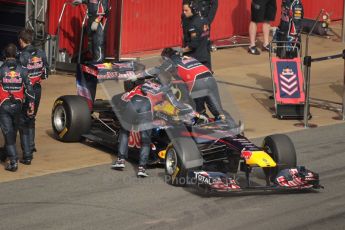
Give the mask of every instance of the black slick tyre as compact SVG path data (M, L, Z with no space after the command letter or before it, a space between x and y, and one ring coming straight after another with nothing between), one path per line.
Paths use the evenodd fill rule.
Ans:
M174 186L185 186L187 181L187 172L185 168L182 163L182 162L173 145L169 145L167 149L166 148L165 165L165 178L167 183Z
M81 140L83 134L85 134L90 130L91 124L91 116L89 108L86 99L80 96L74 95L65 95L67 96L62 96L57 99L54 104L52 110L51 118L51 122L54 134L57 139L64 142L77 142Z
M265 150L273 159L278 165L274 168L264 168L265 174L269 176L272 182L276 177L276 176L281 170L289 168L295 168L297 164L297 160L296 151L294 145L291 140L287 135L281 134L277 134L268 136L264 139L263 146Z

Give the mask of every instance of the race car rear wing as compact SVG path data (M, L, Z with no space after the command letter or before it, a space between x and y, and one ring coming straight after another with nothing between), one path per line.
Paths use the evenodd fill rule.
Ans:
M97 84L106 80L124 80L130 75L135 74L135 71L143 70L146 67L141 64L134 61L128 61L126 62L111 63L89 64L78 64L77 67L76 79L77 89L77 93L78 95L86 98L90 109L92 112L93 105L95 98L97 88Z

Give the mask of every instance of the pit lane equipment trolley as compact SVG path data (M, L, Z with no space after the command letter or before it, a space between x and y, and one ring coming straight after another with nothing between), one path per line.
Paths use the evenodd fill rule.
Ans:
M302 68L303 65L301 57L300 42L294 41L272 41L270 47L269 55L271 74L273 85L273 95L275 108L275 112L274 116L280 119L303 119L303 114L305 103L304 78Z

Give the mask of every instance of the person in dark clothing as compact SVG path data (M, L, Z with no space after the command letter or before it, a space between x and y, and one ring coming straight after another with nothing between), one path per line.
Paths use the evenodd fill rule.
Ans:
M22 111L22 107L24 100L27 105L26 116L31 117L34 113L34 95L32 86L28 77L27 69L23 67L15 58L17 49L14 44L9 44L5 49L5 62L0 68L0 124L5 140L5 148L9 161L5 168L6 170L15 172L18 168L18 159L16 147L16 134L18 121ZM31 150L28 142L25 142L23 146L24 155L29 153Z
M75 5L82 4L87 4L88 14L88 25L89 39L91 40L92 48L93 63L100 63L104 62L105 54L105 38L107 30L108 25L107 21L107 17L110 10L109 0L74 0L73 3Z
M218 7L218 0L195 0L196 3L197 1L197 7L198 7L200 11L200 15L204 20L205 23L209 26L209 30L211 30L211 24L213 23ZM182 13L181 17L182 27L184 33L188 33L188 29L187 29L189 25L188 23L190 20ZM184 37L188 36L188 34L184 34ZM183 2L183 3L184 4L186 1Z
M32 45L33 36L32 31L26 30L25 29L20 32L18 37L19 43L22 49L19 58L19 62L26 68L28 73L28 77L32 85L34 91L35 99L35 108L33 116L27 116L26 112L29 106L29 104L25 102L23 105L23 112L20 118L20 133L21 141L22 145L27 145L24 143L29 142L30 144L30 152L24 151L24 157L21 163L29 165L33 157L33 152L36 152L35 139L35 119L39 107L41 96L41 79L48 79L48 73L49 69L46 55L44 51L40 49L36 48Z
M248 48L248 53L255 55L259 55L261 53L260 52L257 48L255 42L256 42L257 24L259 23L263 23L262 27L264 39L263 44L262 51L269 51L270 47L269 46L269 38L270 22L275 20L276 12L277 8L276 4L276 0L252 0L251 7L251 21L249 27L250 46Z
M176 79L179 79L186 83L189 93L195 102L196 112L206 115L205 103L216 120L224 119L224 112L222 107L217 84L215 79L209 69L204 66L197 60L191 57L183 56L178 55L173 49L169 48L165 48L162 53L162 56L170 59L176 66L177 70Z
M288 43L282 43L277 49L277 55L281 58L293 58L297 57L299 52L301 40L302 24L302 20L304 16L304 10L303 5L301 0L283 0L281 6L282 10L280 23L274 37L274 41L282 41Z
M213 23L218 7L218 0L195 0L195 2L199 2L197 4L199 7L200 12L200 16L204 18L206 23L211 27L212 22ZM184 28L188 27L188 21L184 14L185 13L182 13L181 18L182 23L182 27ZM183 4L188 2L184 1Z
M208 25L211 27L211 25L213 22L216 15L216 14L218 7L218 0L199 0L199 3L198 3L200 11L200 15L207 20Z
M194 109L178 101L171 90L171 75L170 71L175 71L176 69L170 61L164 61L161 66L150 69L142 73L139 78L150 76L159 76L151 80L148 80L141 85L138 86L129 92L123 94L120 99L116 95L112 100L113 105L119 112L117 114L121 123L122 129L119 135L118 155L118 159L112 163L112 168L117 169L123 169L125 166L125 157L127 157L128 149L128 136L133 127L139 131L141 139L140 154L139 166L137 176L142 177L147 177L148 175L145 169L148 159L150 151L151 137L151 131L153 127L153 108L158 104L166 100L170 102L179 112L179 115L192 114Z
M206 20L201 17L198 7L195 2L191 1L183 1L183 13L185 17L185 24L183 30L184 37L183 40L183 45L182 52L186 55L193 57L199 61L207 67L212 71L211 60L211 56L210 52L211 50L209 37L210 35L209 26Z

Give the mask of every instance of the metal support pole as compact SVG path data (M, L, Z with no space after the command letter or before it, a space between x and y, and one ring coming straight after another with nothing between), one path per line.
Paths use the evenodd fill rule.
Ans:
M345 120L345 48L343 51L344 67L344 71L343 75L344 79L343 92L343 98L342 113L342 120Z
M321 16L321 15L324 11L324 9L321 9L317 17L316 18L314 23L310 31L307 35L306 40L305 56L305 57L309 55L309 37L313 32Z
M82 27L80 38L79 46L78 55L78 59L77 64L80 64L81 62L81 56L83 44L84 36L84 30L86 22L86 20L88 17L88 9L87 9L81 25Z
M304 58L305 74L305 97L304 114L304 128L308 128L310 126L308 126L309 108L309 102L310 82L311 64L312 60L311 56L307 56Z

